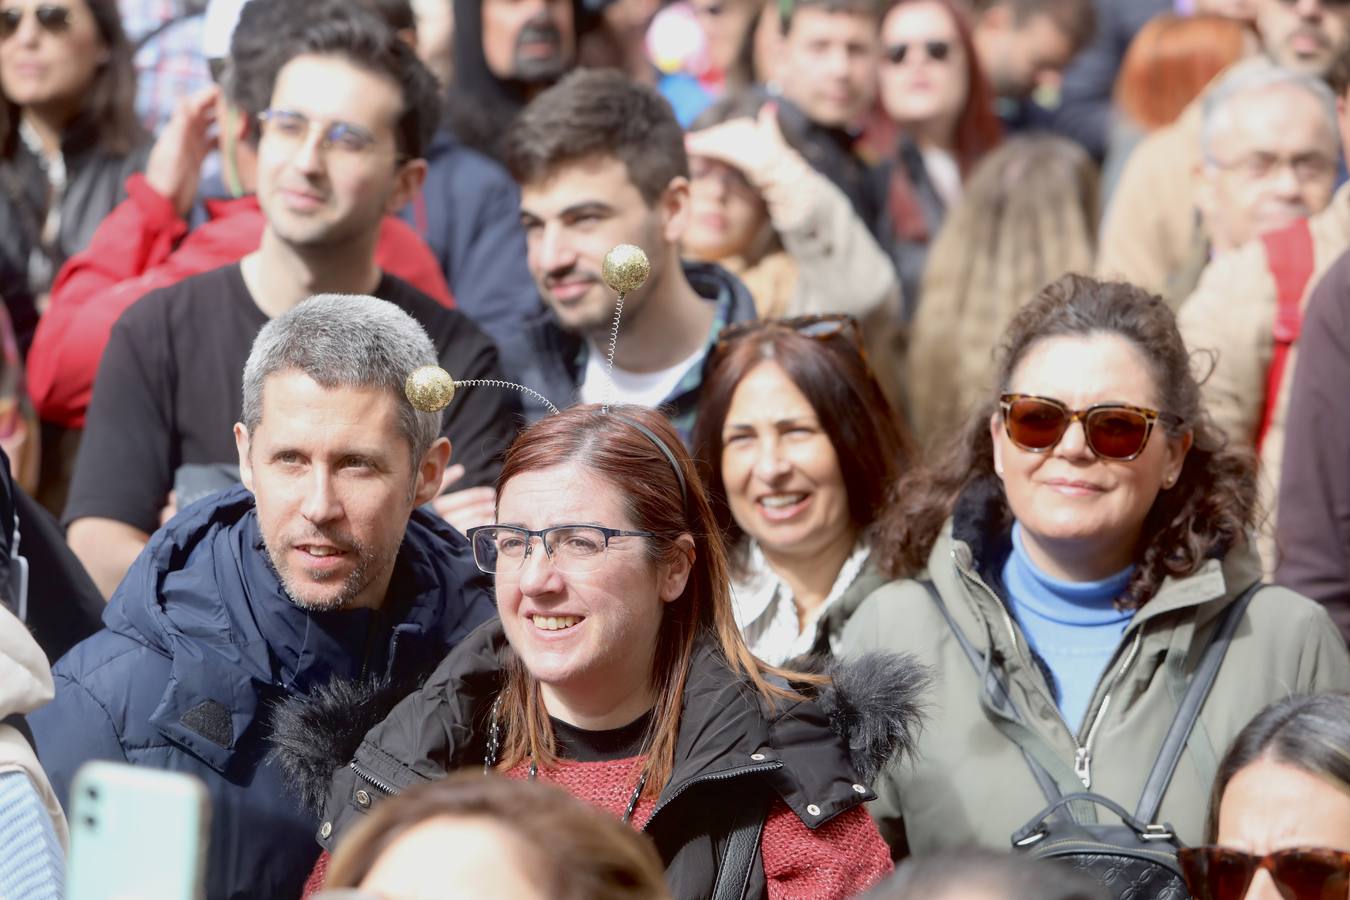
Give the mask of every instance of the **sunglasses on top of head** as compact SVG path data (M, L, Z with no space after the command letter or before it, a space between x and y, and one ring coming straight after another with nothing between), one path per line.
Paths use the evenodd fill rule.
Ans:
M941 40L934 40L913 43L907 42L899 42L886 48L885 53L890 63L898 65L906 59L912 47L919 46L923 47L928 58L936 62L943 62L949 57L952 48L950 42Z
M63 33L69 29L71 22L71 8L54 4L41 4L33 12L39 26L48 33L57 34ZM24 8L15 6L0 11L0 39L6 39L13 36L19 29L26 13Z
M1191 893L1196 900L1243 900L1258 871L1266 870L1283 900L1326 900L1344 898L1350 891L1350 853L1322 848L1296 848L1284 849L1260 856L1221 846L1203 846L1180 849L1178 856L1184 876Z
M1100 403L1081 410L1072 410L1056 399L1029 395L1008 393L1000 396L1000 407L1008 439L1021 449L1038 453L1050 451L1059 443L1073 421L1082 422L1087 447L1099 458L1115 461L1129 461L1138 457L1146 447L1155 422L1160 421L1173 427L1180 427L1185 422L1179 417L1152 409L1117 403Z

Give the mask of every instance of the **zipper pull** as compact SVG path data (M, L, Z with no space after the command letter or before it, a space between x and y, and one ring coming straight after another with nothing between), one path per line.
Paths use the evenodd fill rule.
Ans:
M1074 766L1074 771L1077 776L1082 782L1085 789L1090 789L1091 785L1091 774L1090 769L1091 761L1089 750L1085 747L1079 747L1076 752Z

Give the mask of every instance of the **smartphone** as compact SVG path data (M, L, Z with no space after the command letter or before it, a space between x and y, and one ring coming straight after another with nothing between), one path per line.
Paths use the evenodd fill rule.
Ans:
M78 769L71 789L69 825L71 838L66 900L198 900L204 896L204 877L210 806L207 790L201 780L188 774L95 760Z

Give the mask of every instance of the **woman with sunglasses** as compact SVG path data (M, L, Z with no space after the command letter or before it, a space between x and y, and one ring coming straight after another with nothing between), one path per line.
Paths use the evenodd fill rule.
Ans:
M1247 540L1257 516L1254 466L1249 456L1228 450L1202 409L1190 358L1164 300L1132 286L1067 275L1046 287L1014 317L1005 335L992 394L929 471L903 479L873 543L883 571L897 579L867 598L844 629L845 655L880 649L912 652L934 669L937 684L916 762L892 766L874 786L880 797L872 809L889 841L919 853L971 844L1008 849L1010 836L1050 804L1025 759L1030 754L1053 778L1060 794L1089 790L1134 810L1186 685L1226 608L1261 580L1261 563ZM1244 723L1265 704L1285 694L1350 688L1350 656L1323 607L1284 588L1269 586L1255 590L1162 802L1160 816L1185 844L1201 841L1205 800L1217 758Z
M0 10L0 218L0 286L24 355L56 273L67 257L84 247L101 221L122 198L126 177L145 163L147 140L134 115L135 81L131 51L121 25L116 0L3 0Z
M908 320L918 305L928 246L949 210L962 196L962 185L980 159L999 143L1002 128L994 111L994 94L977 57L967 14L950 0L892 0L881 22L883 53L879 84L881 104L887 116L898 126L902 138L889 166L889 189L882 232L890 239Z
M805 653L833 653L848 618L865 596L884 582L871 557L871 532L895 481L908 462L909 440L862 354L859 326L851 317L835 315L746 323L726 328L707 362L693 443L703 464L709 496L729 550L735 615L750 650L773 665Z
M769 668L750 654L732 617L724 549L707 498L672 426L661 413L632 406L576 406L530 425L507 451L498 485L497 524L468 530L477 567L494 578L499 616L459 644L431 676L367 733L359 711L379 708L345 691L302 703L277 738L308 793L322 800L319 840L328 849L385 797L462 767L554 783L651 836L661 856L672 893L677 898L721 897L728 883L745 889L737 897L843 897L855 894L891 870L890 855L864 808L869 768L874 770L911 737L921 676L909 662L889 657L829 678ZM879 708L839 699L847 679L876 691ZM872 743L845 725L831 716L845 708L868 718ZM312 759L324 746L335 748L338 758Z
M1220 764L1211 795L1206 845L1181 850L1179 859L1192 896L1198 900L1331 900L1350 896L1350 738L1350 697L1344 693L1289 697L1267 707L1240 732Z

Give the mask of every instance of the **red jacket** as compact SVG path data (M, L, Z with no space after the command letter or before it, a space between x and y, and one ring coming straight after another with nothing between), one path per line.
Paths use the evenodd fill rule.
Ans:
M170 201L157 193L139 173L127 179L127 199L106 216L86 248L66 262L53 285L48 308L41 319L27 361L27 386L40 418L71 428L83 427L99 362L114 323L129 306L146 294L194 275L234 263L259 247L265 221L255 196L205 202L210 220L190 232L187 223L177 215ZM447 306L454 306L444 274L427 246L411 227L395 217L384 217L375 255L376 264Z

